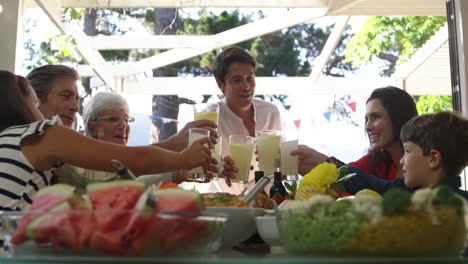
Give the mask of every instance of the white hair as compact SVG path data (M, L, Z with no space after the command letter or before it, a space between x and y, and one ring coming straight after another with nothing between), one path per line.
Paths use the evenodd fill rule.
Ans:
M127 101L120 95L114 93L104 92L100 92L95 95L85 106L83 112L83 118L85 129L85 133L87 136L91 136L91 132L88 125L90 122L94 122L100 113L107 110L117 110L122 108L129 111L129 107Z

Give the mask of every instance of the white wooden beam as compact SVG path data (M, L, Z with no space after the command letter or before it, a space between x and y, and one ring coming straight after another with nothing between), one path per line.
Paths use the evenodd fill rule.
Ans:
M299 93L314 94L357 94L368 95L371 91L377 87L382 87L393 83L392 79L383 77L370 78L365 76L367 82L363 82L363 76L355 76L347 78L339 78L331 77L321 78L315 83L313 88L311 88L311 81L309 77L256 77L256 95L267 94L280 94L291 95ZM124 80L125 92L128 94L169 95L181 95L183 96L209 94L222 94L213 77L153 77L155 78L127 79Z
M76 48L80 55L91 65L92 65L97 75L113 90L115 86L115 79L108 65L100 53L95 49L91 47L89 42L85 41L87 40L86 36L79 26L75 24L68 23L66 24L61 21L60 10L51 6L45 5L48 3L43 3L42 0L35 0L37 4L46 14L49 18L59 30L62 34L66 34L70 35L75 38L76 44Z
M4 0L0 0L0 6L2 10L0 13L0 35L2 39L0 42L0 69L9 71L20 75L23 64L23 50L24 52L23 43L23 0L14 1Z
M127 76L137 74L184 60L203 54L217 48L220 48L238 43L263 35L302 23L322 16L326 13L326 9L322 8L318 9L294 9L286 11L280 15L272 16L216 34L216 46L212 47L193 49L183 48L173 49L142 60L135 63L124 64L115 67L114 71L117 76Z
M106 36L100 35L95 37L88 37L88 41L91 46L99 50L113 50L136 49L161 49L184 48L215 48L217 45L217 39L213 36L200 36L178 35L124 35Z
M330 57L335 50L337 45L341 38L342 34L346 28L347 25L350 18L349 16L344 16L342 17L336 17L336 21L332 31L329 36L319 56L315 61L312 72L310 75L311 79L315 81L319 78Z
M338 15L361 16L446 16L446 0L332 0L330 3L328 15Z
M145 7L164 8L185 8L196 7L200 8L205 7L222 7L245 8L309 8L322 8L327 7L328 0L234 0L182 0L44 0L42 1L54 3L55 7L60 8L70 7L89 8L141 8ZM28 7L34 7L34 4L29 4Z
M398 67L392 77L403 79L407 78L420 66L434 54L442 45L448 41L448 27L446 23L445 25L440 28L420 49L406 62L402 65Z

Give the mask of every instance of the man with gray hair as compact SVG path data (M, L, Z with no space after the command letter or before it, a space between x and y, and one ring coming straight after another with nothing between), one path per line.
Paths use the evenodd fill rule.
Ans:
M64 126L72 127L74 121L77 113L79 110L79 100L80 100L78 88L79 75L75 69L64 65L44 65L33 70L26 76L40 101L39 108L45 118L50 118L58 114Z

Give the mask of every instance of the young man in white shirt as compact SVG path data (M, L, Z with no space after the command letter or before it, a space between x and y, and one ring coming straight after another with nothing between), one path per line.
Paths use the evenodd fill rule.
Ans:
M222 157L229 155L229 135L235 135L256 136L256 131L267 130L281 130L280 114L276 106L268 102L262 100L254 99L256 85L255 80L256 66L256 62L252 55L242 48L236 47L232 47L225 50L216 57L213 66L213 74L218 85L225 97L219 104L219 112L218 135L223 138ZM258 163L254 154L251 165L255 167L250 174L248 184L242 184L233 182L230 188L224 180L212 181L208 190L210 192L227 192L235 194L241 193L246 186L250 190L255 183L254 178L254 171L258 169Z

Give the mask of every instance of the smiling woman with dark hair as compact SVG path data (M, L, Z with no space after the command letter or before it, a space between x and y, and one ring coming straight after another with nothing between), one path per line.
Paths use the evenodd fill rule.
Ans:
M368 173L384 179L392 180L397 178L401 173L401 165L398 163L403 156L404 152L402 143L400 139L400 131L404 124L412 118L418 115L415 103L411 96L405 91L396 87L389 86L387 87L375 89L371 94L366 103L365 128L370 144L369 153L358 160L354 162L349 163L349 165L359 167ZM344 164L333 157L329 157L307 146L301 145L299 149L291 154L299 156L299 171L303 175L308 172L317 165L323 162L333 162L340 166Z

